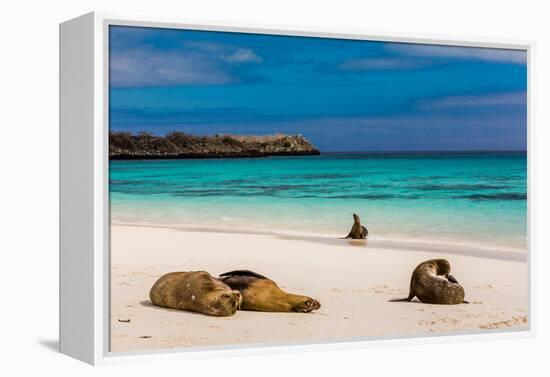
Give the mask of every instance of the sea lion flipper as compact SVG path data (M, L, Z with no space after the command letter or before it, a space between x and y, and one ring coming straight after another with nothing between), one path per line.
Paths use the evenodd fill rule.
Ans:
M415 294L413 290L413 287L411 286L408 297L399 299L390 299L389 302L411 302L412 300L415 296Z
M268 279L268 278L255 272L248 270L233 270L235 271L231 271L223 273L219 275L220 277L239 276L248 276L255 277L261 279Z
M412 300L407 297L407 298L394 299L390 299L389 302L409 302Z
M459 284L457 280L451 275L449 275L451 274L447 275L447 280L453 283L458 284Z

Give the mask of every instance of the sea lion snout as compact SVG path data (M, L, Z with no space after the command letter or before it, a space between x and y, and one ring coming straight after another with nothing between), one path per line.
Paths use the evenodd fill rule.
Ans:
M239 291L233 290L230 292L226 292L222 293L220 298L223 300L231 300L236 302L239 303L242 301L242 297Z
M235 305L236 310L240 309L242 302L242 296L240 292L236 290L234 290L233 292L232 290L231 296L234 307Z
M217 301L218 301L216 306L218 311L223 315L227 316L234 315L240 308L242 301L242 294L238 291L233 291L229 292L225 292L220 295Z
M318 301L312 298L307 297L306 300L298 304L293 308L295 312L309 313L311 311L320 309L321 305Z
M321 303L314 299L309 299L311 300L306 301L306 303L305 303L308 308L311 308L311 310L317 310L321 308Z

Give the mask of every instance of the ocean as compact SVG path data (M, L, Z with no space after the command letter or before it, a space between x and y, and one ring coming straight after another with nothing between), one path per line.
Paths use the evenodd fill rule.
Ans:
M345 237L353 223L352 214L357 213L369 231L369 240L426 244L454 247L522 251L527 251L527 157L525 152L480 152L464 153L436 152L409 153L324 153L319 156L254 158L249 159L149 160L110 162L110 206L112 222L199 228L203 229L281 234L310 234L322 237Z

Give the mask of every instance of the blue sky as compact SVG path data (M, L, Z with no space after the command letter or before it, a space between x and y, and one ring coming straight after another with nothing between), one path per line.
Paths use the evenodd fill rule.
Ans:
M281 133L302 134L323 151L498 150L526 150L526 94L527 78L526 55L525 51L333 39L115 26L110 27L110 130L147 131L161 135L173 130L196 134L266 134Z

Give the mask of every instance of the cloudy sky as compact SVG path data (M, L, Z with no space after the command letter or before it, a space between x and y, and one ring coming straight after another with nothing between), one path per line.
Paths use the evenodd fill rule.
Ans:
M347 40L112 26L110 32L110 125L112 130L147 131L161 135L174 130L200 135L221 133L244 134L301 133L323 151L495 150L526 150L526 92L527 78L526 53L522 51Z

